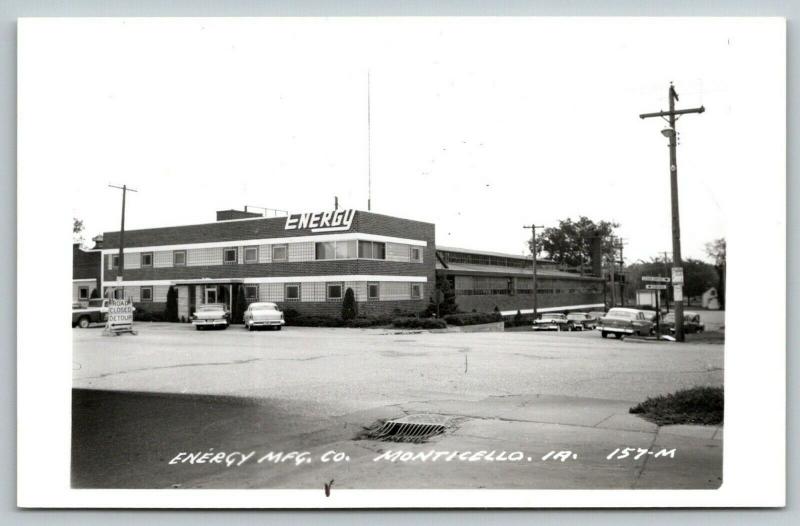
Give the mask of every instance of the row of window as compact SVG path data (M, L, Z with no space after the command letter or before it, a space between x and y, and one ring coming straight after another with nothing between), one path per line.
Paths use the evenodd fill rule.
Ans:
M532 294L532 289L458 289L454 292L458 295L504 295L527 294ZM536 293L545 295L566 293L571 294L588 294L599 293L600 291L594 288L580 289L565 289L539 288Z
M369 259L386 260L386 244L381 242L348 240L348 241L315 242L315 260L352 259ZM272 262L288 262L288 244L275 244L269 246ZM243 264L254 264L259 262L259 246L244 246L243 251ZM238 247L223 248L223 264L239 264L239 251ZM173 266L187 266L187 250L173 250L172 255ZM422 262L422 248L415 246L407 246L408 252L407 256L411 262ZM141 268L153 267L154 252L142 252L141 257ZM119 254L112 254L111 259L112 269L119 269Z
M326 300L343 300L345 291L344 284L341 282L330 282L326 284ZM301 283L286 283L284 286L284 295L285 301L300 301L301 297ZM376 300L380 299L380 282L367 282L367 300ZM249 284L244 286L245 296L249 301L257 301L259 297L259 286L256 284ZM139 298L141 302L149 302L153 301L153 286L141 286L140 291ZM422 299L422 285L418 283L409 283L410 299ZM216 291L213 296L216 298Z

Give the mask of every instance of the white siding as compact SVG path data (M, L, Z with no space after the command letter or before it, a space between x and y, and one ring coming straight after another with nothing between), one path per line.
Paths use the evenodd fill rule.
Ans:
M272 246L268 244L259 245L259 263L270 263L272 255ZM266 301L271 301L269 300L263 300Z
M394 243L386 243L386 261L405 262L410 262L410 250L409 245Z
M187 266L206 266L223 265L223 248L203 248L201 249L193 249L187 250Z
M406 282L382 282L380 285L380 300L384 301L391 300L410 300L410 285Z
M163 286L159 285L157 286L153 286L153 302L161 303L165 303L167 301L167 297L169 286Z
M136 252L132 253L124 253L124 269L139 269L141 266L141 253Z
M303 282L301 285L301 301L306 302L322 302L326 301L326 283L322 282Z
M172 267L173 261L172 257L173 251L157 251L153 253L153 264L154 268L161 268Z
M284 291L285 283L263 283L259 285L259 301L276 302L284 301Z
M292 243L288 244L288 261L290 262L315 261L315 242L305 242L303 243Z

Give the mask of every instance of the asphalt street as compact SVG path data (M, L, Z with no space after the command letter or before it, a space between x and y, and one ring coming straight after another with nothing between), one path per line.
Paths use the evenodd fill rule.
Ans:
M336 479L336 487L371 488L545 488L716 487L721 483L722 428L658 428L626 411L644 398L698 385L723 385L723 345L716 343L686 343L602 339L598 333L540 333L526 332L438 334L378 329L293 328L250 333L237 326L224 331L194 331L190 325L138 324L139 335L103 336L101 329L73 330L73 485L77 487L252 487L321 488L328 477ZM437 414L449 418L448 432L421 445L355 439L366 426L408 414ZM521 462L447 461L396 462L374 459L385 452L520 450L525 457ZM223 452L255 452L255 456L239 465L186 462L184 455L209 453L206 459ZM644 452L640 458L607 459L615 449L627 447L655 450L677 448L674 460ZM269 451L307 451L308 463L256 461ZM349 459L327 464L319 458L330 449L345 453ZM541 460L550 450L575 452L569 460Z

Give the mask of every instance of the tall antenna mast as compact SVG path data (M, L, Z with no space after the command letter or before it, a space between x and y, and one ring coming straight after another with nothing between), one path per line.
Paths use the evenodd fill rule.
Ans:
M369 212L371 209L371 94L370 73L370 69L368 69L367 86L367 115L368 137L368 199L367 208Z

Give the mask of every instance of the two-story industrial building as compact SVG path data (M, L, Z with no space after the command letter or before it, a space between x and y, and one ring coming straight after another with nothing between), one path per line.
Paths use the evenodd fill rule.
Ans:
M111 288L135 302L137 309L164 310L170 285L177 288L179 317L188 317L200 303L223 303L232 306L240 289L249 301L271 301L307 314L339 315L346 288L352 288L361 314L366 316L421 311L428 305L428 289L435 281L435 237L433 224L353 210L340 210L266 218L258 214L229 210L218 212L216 223L126 231L124 237L124 262L120 273L119 232L105 232L103 238L101 278L105 290Z
M531 257L436 246L434 224L355 210L338 210L267 218L247 211L226 210L217 212L217 220L211 223L125 231L122 270L119 258L119 232L104 232L99 252L74 252L73 272L91 288L92 279L106 292L132 299L139 312L164 312L170 286L177 290L178 316L187 319L199 304L224 303L231 309L241 293L247 302L269 301L304 314L339 316L346 289L353 289L360 315L371 316L421 312L427 308L434 291L437 275L449 282L456 295L456 303L461 311L491 312L496 309L507 315L531 312L533 304ZM605 283L599 276L583 276L559 270L550 261L537 261L537 304L542 311L592 310L604 307ZM95 265L94 276L85 265Z

